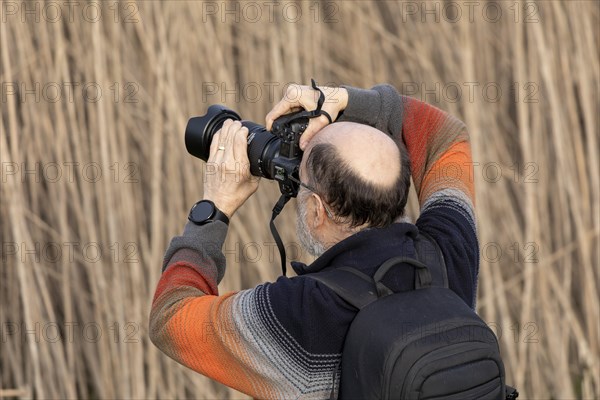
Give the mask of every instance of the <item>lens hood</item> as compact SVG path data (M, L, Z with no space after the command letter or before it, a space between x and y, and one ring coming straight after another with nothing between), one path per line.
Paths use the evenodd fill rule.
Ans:
M213 105L208 108L207 113L203 116L190 118L187 124L185 132L185 143L187 151L192 155L205 161L209 159L210 147L213 135L221 128L224 121L228 119L241 120L241 118L237 113L226 107L221 105Z

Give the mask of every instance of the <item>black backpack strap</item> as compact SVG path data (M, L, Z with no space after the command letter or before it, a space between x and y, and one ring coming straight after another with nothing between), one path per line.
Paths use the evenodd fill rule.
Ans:
M408 257L396 257L389 259L380 266L376 271L373 278L377 289L378 296L382 297L393 294L393 291L386 286L381 282L382 280L389 270L399 264L410 264L415 270L415 277L414 288L419 289L431 286L432 282L431 274L428 267L419 261Z
M354 268L348 267L342 267L304 275L303 276L316 280L324 284L344 300L359 310L381 297L391 294L393 292L380 282L384 275L393 267L398 264L406 263L415 268L415 289L431 286L448 287L447 270L441 250L435 241L428 234L420 233L413 238L416 252L416 259L405 257L394 257L383 263L376 272L376 280Z
M308 274L303 276L319 281L324 284L344 300L359 310L378 299L377 292L373 279L367 275L353 268L347 267L342 267L313 274Z
M506 400L513 400L519 397L519 392L514 388L510 386L506 385L505 387L506 395Z
M414 244L417 260L426 265L430 270L432 277L432 286L448 288L448 281L447 270L443 254L438 244L431 236L424 232L420 232L414 239Z

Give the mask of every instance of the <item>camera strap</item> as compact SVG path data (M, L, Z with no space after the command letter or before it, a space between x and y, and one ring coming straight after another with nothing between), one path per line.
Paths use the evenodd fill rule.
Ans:
M283 276L286 276L286 254L284 245L274 223L275 218L278 216L286 204L290 199L290 195L282 194L272 211L272 216L270 222L270 229L278 248L280 256Z
M311 82L312 88L320 93L319 98L317 102L317 109L307 112L307 118L314 118L323 115L328 119L330 124L333 122L330 114L323 110L322 111L322 106L325 100L325 95L322 90L317 87L315 80L311 77Z
M286 276L286 254L284 245L274 223L275 218L278 216L288 201L290 200L291 196L287 194L282 194L272 211L272 215L269 226L273 237L277 245L279 251L283 276ZM315 80L311 78L311 82L312 88L320 93L316 109L311 111L303 111L302 116L309 118L315 118L324 115L332 124L332 118L326 111L322 110L322 106L325 100L325 94L317 86ZM295 181L300 185L300 181L289 175L290 180Z

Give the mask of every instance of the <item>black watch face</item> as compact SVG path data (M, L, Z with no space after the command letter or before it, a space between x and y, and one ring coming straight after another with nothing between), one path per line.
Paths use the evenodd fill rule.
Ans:
M197 222L201 222L205 221L213 216L214 211L214 207L211 203L207 202L198 202L194 207L192 211L192 216L193 220Z

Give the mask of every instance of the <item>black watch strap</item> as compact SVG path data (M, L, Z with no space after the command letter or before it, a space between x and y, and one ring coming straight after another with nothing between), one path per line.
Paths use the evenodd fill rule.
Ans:
M223 222L228 225L229 223L229 219L226 214L219 210L212 201L208 200L202 200L195 203L192 207L188 216L188 220L192 222L197 225L203 225L210 222L218 220Z
M213 220L218 220L224 222L227 226L229 223L229 219L226 214L221 211L217 208L215 206L215 214L212 219Z

